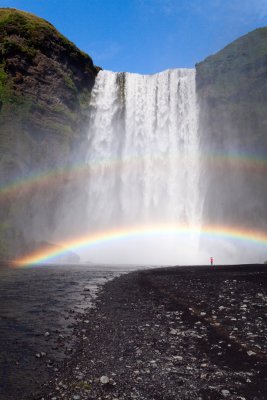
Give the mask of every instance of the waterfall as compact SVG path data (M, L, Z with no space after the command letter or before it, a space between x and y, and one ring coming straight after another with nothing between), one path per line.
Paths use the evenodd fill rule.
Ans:
M199 161L198 112L197 108L194 69L174 69L151 75L143 75L128 73L116 73L108 71L99 71L91 96L90 107L90 124L88 132L88 155L87 162L90 168L90 175L87 183L88 197L87 219L90 229L102 230L136 225L163 224L171 224L195 226L201 222L201 207L199 199Z

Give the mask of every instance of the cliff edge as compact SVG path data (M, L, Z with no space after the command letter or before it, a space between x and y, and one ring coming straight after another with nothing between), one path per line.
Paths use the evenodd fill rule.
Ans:
M204 219L209 223L243 226L261 229L265 230L267 219L266 200L267 196L266 171L267 139L267 28L259 28L236 40L217 53L196 65L197 77L197 90L200 107L200 131L204 165L202 180L202 194L205 199L204 206Z

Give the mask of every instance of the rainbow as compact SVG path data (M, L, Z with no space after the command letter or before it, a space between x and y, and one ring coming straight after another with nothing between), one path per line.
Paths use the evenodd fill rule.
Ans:
M255 231L243 228L216 226L210 226L202 227L200 232L199 227L190 227L183 225L169 225L160 225L142 226L130 228L125 228L110 230L102 232L94 233L66 241L56 248L46 247L26 255L18 259L14 260L14 266L22 268L53 261L56 257L60 256L69 251L75 251L114 241L118 241L126 239L138 238L165 235L175 235L178 239L187 235L201 234L207 236L212 239L221 238L233 239L263 245L267 245L267 232Z
M155 154L148 154L141 156L131 155L122 159L113 158L107 159L98 159L93 161L88 164L84 163L79 163L62 168L51 169L17 178L6 184L0 186L0 201L8 197L17 196L18 192L21 195L32 189L49 187L56 185L60 182L64 183L73 180L80 179L90 174L101 173L101 171L110 172L122 166L132 168L140 165L147 160L153 161L158 167L162 169L166 161L177 162L177 164L181 162L194 162L198 160L208 167L229 168L244 170L245 172L260 173L267 171L267 159L259 155L249 154L241 154L235 153L225 154L213 153L198 155L193 155L185 160L178 154L174 153L169 155Z

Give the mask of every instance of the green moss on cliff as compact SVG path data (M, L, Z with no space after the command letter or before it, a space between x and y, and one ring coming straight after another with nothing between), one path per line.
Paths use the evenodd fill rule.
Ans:
M77 89L75 85L75 83L73 79L74 78L69 75L64 75L63 78L65 82L65 83L69 89L70 89L74 92L77 93Z
M6 223L0 223L0 260L6 259L8 255L8 250L7 233L8 227Z
M2 107L4 102L6 101L7 93L7 88L6 84L7 80L7 75L3 68L3 66L0 66L0 111Z

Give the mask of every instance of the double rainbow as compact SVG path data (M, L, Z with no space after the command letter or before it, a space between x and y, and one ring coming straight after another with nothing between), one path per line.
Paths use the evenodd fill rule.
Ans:
M199 161L208 168L227 168L240 170L246 173L267 173L267 160L260 155L254 154L237 153L223 154L217 153L201 154L200 156L192 154L190 159L181 159L181 155L174 153L169 155L160 154L130 155L121 159L116 158L92 160L89 164L81 163L62 168L51 169L43 172L25 176L1 186L0 187L0 202L14 197L20 199L22 195L32 189L35 191L39 189L50 189L55 185L68 182L68 180L77 180L93 174L101 174L103 171L112 173L123 165L124 168L134 168L139 166L147 160L153 161L157 167L162 169L168 161L193 163L197 157ZM31 253L14 261L16 266L24 267L40 263L52 261L57 257L71 250L79 250L85 248L89 248L104 243L145 236L171 234L179 237L196 233L199 233L199 228L190 227L186 226L165 224L166 225L141 226L137 227L106 230L105 232L92 233L69 240L60 243L60 248L54 248L48 247ZM214 226L209 225L201 228L201 235L212 238L224 238L233 239L267 245L267 236L266 232L254 231L244 228L236 227Z

